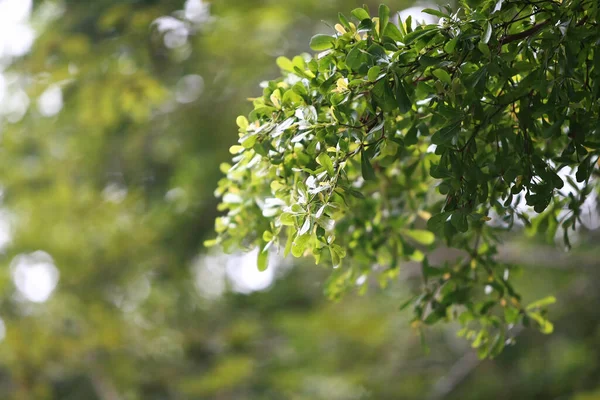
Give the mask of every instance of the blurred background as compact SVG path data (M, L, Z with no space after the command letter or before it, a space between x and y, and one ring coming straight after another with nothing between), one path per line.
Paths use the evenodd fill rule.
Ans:
M228 149L237 139L236 116L250 111L248 99L261 93L259 82L278 76L274 58L309 51L308 41L315 33L330 32L339 11L348 12L365 0L186 0L0 0L0 325L0 399L122 400L195 399L309 400L396 399L600 399L600 262L598 218L590 214L587 226L575 239L575 248L570 254L516 232L501 250L501 257L522 266L516 285L528 301L555 294L559 302L550 310L556 333L549 336L524 330L498 360L480 362L452 324L427 331L428 354L410 327L410 311L397 311L415 285L417 266L406 264L399 279L381 290L375 277L362 281L338 303L327 300L322 289L330 271L309 261L273 260L267 272L257 272L253 253L228 256L204 250L202 241L211 238L217 203L213 193L221 174L219 166L230 159ZM431 5L407 0L387 0L389 7L423 20L417 10ZM367 1L374 11L379 2Z

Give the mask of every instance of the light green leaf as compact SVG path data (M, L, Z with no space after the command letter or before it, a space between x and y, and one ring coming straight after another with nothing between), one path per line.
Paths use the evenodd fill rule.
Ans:
M440 18L449 18L450 16L438 10L433 9L429 8L427 8L420 11L423 13L439 17Z
M294 70L294 65L292 61L288 58L283 56L281 56L276 59L276 63L282 71L293 72Z
M554 328L553 324L542 316L542 315L536 312L528 312L527 315L534 320L540 325L540 331L544 334L550 334L553 332Z
M301 257L304 253L308 245L311 235L309 234L304 234L306 235L301 235L296 237L292 244L291 252L294 257Z
M269 254L268 250L263 250L258 252L257 261L257 266L259 271L265 271L268 267L268 258Z
M247 128L249 124L249 123L246 117L244 116L238 116L236 119L236 123L239 128L243 131L245 131Z
M244 137L239 141L241 141L241 145L246 149L248 149L252 148L255 144L258 138L257 134L252 133L254 134L249 134Z
M381 4L378 11L379 15L380 31L381 33L385 32L385 30L389 21L390 14L390 10L388 6Z
M355 8L351 13L352 15L360 21L364 20L365 19L370 19L370 17L366 10L362 8Z
M266 242L270 242L273 238L273 233L269 231L264 231L262 236L264 241Z
M331 159L327 153L323 152L317 157L317 161L321 166L325 167L326 170L330 176L334 176L335 175L335 171L333 163Z
M370 68L368 72L368 79L372 82L376 81L381 71L381 68L378 66L374 66Z
M293 215L289 213L285 212L281 214L279 218L281 225L288 226L294 226L295 224L295 219Z
M349 22L343 13L339 12L338 15L338 19L343 27L347 30L351 29L350 28L350 26Z
M487 44L489 41L491 37L493 29L491 24L488 22L484 33L481 39L481 41L485 44Z
M446 71L442 69L437 69L432 72L432 74L445 84L451 84L451 78L450 74Z
M531 303L526 307L527 310L531 310L540 308L556 303L556 298L553 296L549 296Z
M432 232L425 230L402 230L403 234L411 238L419 243L424 245L428 245L432 244L435 240L435 236Z

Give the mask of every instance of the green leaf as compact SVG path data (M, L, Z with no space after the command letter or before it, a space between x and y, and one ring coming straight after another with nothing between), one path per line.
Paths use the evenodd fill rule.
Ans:
M289 213L285 212L281 214L279 218L281 225L286 226L295 226L295 219L293 215Z
M407 94L403 83L400 78L396 76L395 79L395 95L398 106L400 112L404 114L411 110L412 106L411 102Z
M397 42L402 42L403 38L402 34L398 27L393 23L388 23L385 29L384 34L386 36L387 36Z
M431 73L437 78L444 83L450 85L452 82L450 74L446 71L442 69L436 69Z
M293 256L297 258L302 256L308 246L311 236L310 234L303 234L305 235L300 235L296 237L292 244L291 251Z
M460 130L460 126L462 125L458 122L442 128L433 134L431 138L432 144L440 145L445 144L451 141Z
M384 112L385 111L390 112L395 110L397 107L397 105L395 97L391 87L391 83L387 80L382 79L374 86L373 91L373 95L378 104Z
M433 9L429 8L427 8L420 11L423 13L439 17L440 18L450 18L450 16L438 10Z
M358 45L353 47L348 54L346 58L346 63L349 68L355 71L359 70L361 66L367 62L367 55L363 52L361 50Z
M576 172L576 178L577 182L582 182L586 181L589 177L591 173L591 171L590 164L588 159L584 159L578 167L577 171Z
M445 212L443 213L437 214L431 217L427 222L427 227L430 231L439 233L443 232L444 226L449 214L449 213Z
M341 259L340 255L333 247L329 247L330 254L332 261L332 266L334 267L338 267L341 263Z
M267 249L258 252L257 261L257 266L259 271L265 271L268 267L268 259L269 253Z
M481 40L484 44L487 44L489 41L491 37L493 29L491 23L487 22L487 25L482 37Z
M437 31L438 30L428 29L419 29L406 34L403 39L403 44L408 45L419 39L420 39L426 36L433 36ZM407 25L409 21L407 18ZM408 29L408 24L407 27Z
M321 51L326 50L332 48L335 42L335 38L331 36L323 34L317 34L312 37L310 41L310 46L312 50L317 51Z
M273 233L269 231L264 231L262 236L264 241L267 242L271 242L269 241L273 240Z
M378 11L379 16L380 32L385 32L385 30L389 21L390 14L390 10L388 6L381 4Z
M361 167L362 175L363 179L367 181L374 180L376 179L376 175L371 163L367 155L364 151L361 151Z
M370 19L370 16L367 12L367 11L362 8L357 8L353 10L352 10L351 14L360 21L362 21L366 19Z
M325 167L326 170L330 176L334 176L335 175L335 171L333 163L330 157L324 152L322 152L317 158L318 163L322 166Z
M450 222L459 232L466 232L468 229L468 225L467 214L461 211L457 211L452 214Z
M402 230L403 234L411 238L419 243L425 245L429 245L435 242L435 236L432 232L425 230Z
M291 228L287 228L286 231L287 235L287 239L283 254L285 258L286 257L290 254L292 248L294 236L295 236L295 229Z
M537 301L533 302L528 305L527 304L526 310L531 310L541 308L556 303L556 298L553 296L549 296L544 298Z
M478 48L484 56L489 58L491 54L489 47L489 46L482 41L481 40L478 44Z
M248 127L249 123L246 117L244 116L238 116L236 119L236 123L239 128L243 131L247 131L246 130Z
M338 13L338 19L343 27L347 30L350 30L350 26L349 22L343 13L339 12L341 13Z
M288 58L283 56L281 56L276 59L276 63L282 71L293 72L294 70L294 65L292 61Z
M472 348L478 348L486 341L487 337L487 331L481 329L472 344Z
M553 333L554 329L554 327L552 323L546 319L540 314L536 312L528 312L527 315L538 323L540 327L540 331L544 334L549 334Z
M520 312L517 308L510 307L506 307L504 310L504 315L506 323L510 324L514 324L518 322L519 318Z
M439 59L435 57L431 57L424 55L419 58L419 64L425 67L431 66L439 64Z
M402 302L399 308L400 311L404 310L409 306L414 303L419 296L420 295L415 295Z
M456 46L458 42L458 37L455 37L447 42L444 46L444 51L449 54L453 54L455 51Z
M259 137L255 134L249 134L247 135L241 139L241 145L246 149L248 149L253 148L258 138Z
M369 80L372 82L376 81L381 71L381 67L377 66L374 66L370 68L367 75Z

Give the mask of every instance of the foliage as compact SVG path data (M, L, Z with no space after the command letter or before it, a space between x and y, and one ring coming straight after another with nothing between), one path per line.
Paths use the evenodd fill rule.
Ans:
M587 399L598 393L600 349L597 232L580 233L575 251L566 258L544 246L519 247L509 252L523 268L520 276L511 269L511 278L522 293L524 305L553 292L558 300L552 311L555 334L541 337L534 331L522 331L517 344L492 361L484 361L465 371L463 362L474 354L468 343L455 337L457 324L439 325L427 332L430 355L424 355L410 326L410 314L393 312L422 282L414 264L404 265L399 278L389 283L390 290L376 290L376 279L368 279L360 286L364 296L347 295L343 302L328 302L321 290L329 272L305 259L288 260L280 266L254 274L259 277L275 272L273 286L252 293L238 292L226 265L235 262L223 256L203 253L202 241L212 234L217 202L212 193L219 177L219 164L229 158L226 150L237 137L234 121L259 81L278 72L272 58L306 51L311 35L329 30L320 20L334 21L340 8L361 6L363 0L224 0L211 2L209 18L186 19L187 7L207 4L198 0L97 0L36 0L31 22L38 35L30 52L2 70L0 109L0 264L0 398L8 400L72 400L291 399L295 400L541 398L580 396ZM56 286L45 302L35 302L23 294L15 272L16 260L51 262L59 273ZM61 93L62 107L51 112L42 106L48 94ZM389 0L390 9L401 10L412 4L403 0ZM3 33L5 3L27 4L20 0L1 0ZM20 114L13 107L25 98L28 105ZM464 381L448 381L458 370ZM225 291L215 297L213 287ZM198 76L204 79L199 93ZM7 243L5 225L10 227Z
M220 209L228 212L216 220L217 239L207 244L220 244L226 251L259 246L258 268L266 268L268 251L280 246L296 257L311 254L318 262L325 261L335 267L326 289L335 298L373 268L381 272L383 281L396 276L402 259L422 262L422 291L403 305L414 308L413 324L417 329L444 320L458 320L464 327L460 334L470 339L481 357L496 356L511 339L511 327L521 324L538 326L545 334L554 330L543 310L555 300L552 296L525 306L511 283L511 266L495 261L499 233L519 223L552 239L561 227L566 248L570 246L568 231L579 226L582 204L594 188L600 151L599 105L600 83L599 21L600 7L596 1L574 0L563 1L489 0L480 2L461 2L461 9L424 10L440 18L439 23L412 28L411 20L392 22L389 8L383 5L373 17L367 7L352 10L352 21L341 13L333 35L317 34L309 43L318 55L276 59L283 76L263 84L263 96L253 99L254 108L247 117L238 117L239 144L230 148L234 163L221 165L227 176L219 182ZM430 265L427 253L442 244L462 250L463 256L452 263ZM486 291L493 296L478 295Z

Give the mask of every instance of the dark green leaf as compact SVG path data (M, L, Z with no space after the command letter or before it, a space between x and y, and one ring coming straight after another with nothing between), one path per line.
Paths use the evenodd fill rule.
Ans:
M376 176L374 170L370 161L367 154L363 151L361 151L361 167L362 175L363 179L368 181L371 180L375 180Z

